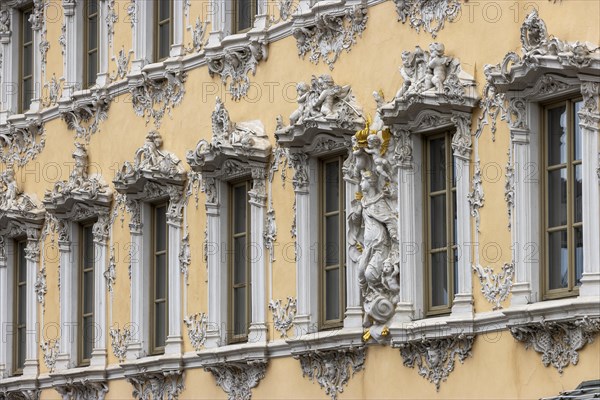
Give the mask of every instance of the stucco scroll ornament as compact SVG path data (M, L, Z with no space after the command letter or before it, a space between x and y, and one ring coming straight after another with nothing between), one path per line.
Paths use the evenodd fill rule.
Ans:
M346 9L342 15L333 15L330 13L318 13L314 21L311 25L297 27L293 29L292 33L296 40L299 55L302 59L310 52L309 60L316 65L321 60L328 65L330 70L333 70L336 61L344 50L348 52L356 42L357 38L361 36L365 29L368 20L367 9L364 5L357 5L351 8Z
M10 33L11 29L10 18L10 11L7 9L3 9L1 10L0 11L0 34L6 34Z
M54 73L49 82L45 83L43 87L47 89L47 97L44 99L43 104L46 108L56 104L61 95L62 91L61 82L65 79L57 79Z
M118 79L124 79L127 74L128 70L129 63L133 54L133 50L129 50L129 52L125 51L124 47L119 51L117 56L112 55L111 59L116 63L117 67L116 73L109 78L114 81Z
M179 251L178 258L181 272L184 277L184 281L186 285L189 285L188 279L189 275L189 268L191 264L191 252L189 240L189 232L187 232L187 226L186 228L186 232L182 239L181 244Z
M68 197L79 195L83 196L89 200L93 200L97 198L99 194L107 194L109 191L108 185L102 181L101 177L97 175L90 176L88 172L89 166L89 161L87 151L83 144L76 142L74 151L71 156L74 160L74 166L69 176L69 180L56 182L52 190L45 192L44 201L52 202L56 203L59 200L63 200Z
M109 47L113 47L113 42L115 30L114 29L114 25L118 22L119 18L118 9L116 12L115 0L107 0L107 14L105 18L105 22L107 27L108 41Z
M132 337L132 330L128 327L124 327L123 329L111 327L109 333L111 340L111 345L113 353L120 363L124 362L126 357L127 345Z
M467 195L467 199L469 203L470 207L471 216L475 219L475 224L477 232L480 232L480 214L479 209L483 207L485 198L482 183L480 160L476 160L474 168L474 174L472 180L472 191Z
M446 21L452 22L460 15L461 7L460 0L394 0L398 16L398 20L404 23L409 22L410 26L418 32L422 29L431 34L434 39L442 28L443 29Z
M44 363L50 373L54 372L56 361L57 356L59 352L59 339L49 339L47 340L43 340L40 344L40 349L42 350Z
M165 71L163 79L154 80L145 76L142 85L131 87L130 91L132 102L132 106L136 115L145 118L146 126L152 119L156 129L160 128L161 122L165 114L170 116L172 109L181 103L185 94L185 89L184 84L187 77L187 73L183 71Z
M218 386L227 394L229 400L250 400L252 396L251 389L255 388L264 377L267 366L267 361L263 360L248 362L223 362L204 367L205 370L212 373Z
M116 283L116 266L115 253L114 246L111 246L109 260L109 264L103 275L105 279L108 290L112 297L114 291L114 286Z
M438 392L442 381L446 381L450 373L454 370L456 359L462 364L466 358L472 355L471 351L474 340L474 336L468 336L462 334L444 338L422 339L404 343L399 346L404 365L410 368L418 368L418 374L435 385Z
M274 327L280 334L282 338L287 338L287 331L292 327L294 318L297 311L297 299L288 296L286 305L282 304L281 300L270 300L268 307L273 314Z
M334 123L340 128L353 128L357 123L364 124L364 120L362 117L362 110L355 97L349 85L341 86L336 84L330 75L325 74L318 77L313 75L310 84L303 82L298 83L296 87L298 108L290 115L290 126L310 125L312 123L318 121L329 121ZM290 127L284 127L281 131L290 130Z
M376 117L372 127L368 119L364 129L356 133L352 138L353 146L349 162L346 168L346 177L359 181L360 189L352 203L348 218L349 228L348 243L350 247L350 257L358 264L358 277L363 303L364 314L363 327L367 329L363 338L367 341L371 338L381 343L387 342L389 333L388 324L394 313L399 293L399 257L397 203L397 184L393 166L393 138L388 128Z
M127 378L128 382L133 386L133 398L136 400L178 400L179 396L183 391L185 387L184 382L184 378L185 372L180 370L170 370L172 371L154 372L152 373L146 372L133 376Z
M592 319L585 316L584 317L568 321L548 321L542 320L538 322L515 326L510 328L512 334L515 339L525 344L526 349L531 347L537 352L542 354L542 362L545 367L552 365L562 374L564 368L571 364L576 365L579 360L579 355L578 351L588 344L593 342L594 338L600 331L600 319L596 318Z
M94 92L89 103L85 103L79 104L74 101L68 109L61 111L62 119L66 122L68 129L75 131L75 137L83 139L88 143L91 138L91 136L99 131L99 124L108 118L108 110L113 97L99 92Z
M206 336L208 324L208 319L205 313L204 312L193 314L184 318L184 322L187 328L188 332L188 336L192 345L196 351L200 351L204 345L206 341Z
M36 157L44 149L46 140L46 133L42 124L36 121L29 121L27 125L18 127L10 122L7 123L5 129L0 130L0 161L7 164L15 164L19 166L23 166Z
M509 148L508 155L508 160L507 164L505 168L505 191L504 196L507 207L508 221L508 229L511 230L512 228L512 218L514 206L515 188L515 169L513 161L512 152Z
M220 75L223 85L227 85L228 80L230 81L228 90L231 95L233 100L237 101L246 96L250 85L248 74L255 75L257 66L260 61L266 61L268 53L266 43L260 40L252 40L242 47L238 48L225 49L222 54L215 56L211 56L207 58L207 64L210 76Z
M429 45L429 52L416 46L414 51L403 51L401 55L403 66L399 69L404 81L402 86L396 95L397 99L404 102L418 101L422 95L430 94L440 96L446 100L460 103L464 102L465 88L472 79L463 72L460 65L460 61L456 58L445 55L445 47L442 43L434 42Z
M197 16L194 26L188 25L186 29L191 32L192 38L192 44L185 49L189 53L196 52L200 52L203 48L205 44L205 37L207 30L207 28L210 23L209 21L203 21Z
M36 294L37 303L41 304L42 309L42 313L44 313L45 307L45 296L47 292L47 280L46 267L44 266L37 272L34 286L34 290Z
M55 386L55 390L60 394L63 400L86 400L90 399L99 400L104 400L108 389L106 382L98 381L92 381L84 379L75 381L75 380L70 379L65 383Z
M501 303L508 298L513 284L514 264L512 263L505 263L500 272L495 273L491 267L483 267L480 265L473 265L473 270L477 275L481 285L481 293L484 295L485 299L493 305L493 310L498 310L503 308Z
M324 351L311 351L293 356L300 360L303 376L308 377L311 381L316 380L321 388L325 390L327 396L330 396L332 400L336 400L339 393L343 393L345 387L352 376L363 369L364 365L366 352L364 347L357 348L348 348L336 350Z
M11 400L40 400L41 391L38 389L20 389L13 391L8 391L5 389L0 389L0 395L5 397L2 399Z

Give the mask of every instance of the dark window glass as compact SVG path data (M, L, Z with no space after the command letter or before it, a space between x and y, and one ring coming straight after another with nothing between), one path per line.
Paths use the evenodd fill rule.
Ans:
M247 340L248 331L250 320L250 308L251 296L250 287L249 220L249 204L248 200L249 181L231 185L230 192L230 241L232 247L229 257L230 279L230 323L232 327L232 334L229 338L230 342L241 342Z
M153 235L153 268L152 277L153 283L152 292L153 331L152 354L158 354L163 352L168 332L167 314L168 294L168 236L166 218L166 204L153 207L152 223Z

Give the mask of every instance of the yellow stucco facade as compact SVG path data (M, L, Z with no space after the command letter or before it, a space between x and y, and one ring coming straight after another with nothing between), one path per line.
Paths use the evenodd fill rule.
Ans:
M285 399L534 399L553 396L600 377L600 300L598 242L584 242L583 289L564 298L544 300L541 272L529 281L529 302L513 301L516 284L545 268L536 255L530 263L518 263L519 250L529 251L515 235L531 222L518 217L537 213L507 181L507 166L518 153L519 117L509 100L521 97L538 105L553 101L551 89L538 99L525 93L547 74L565 75L574 82L557 84L555 99L583 97L590 116L586 130L595 157L583 156L585 206L583 226L600 225L598 197L600 183L598 113L600 2L587 0L478 2L457 0L424 1L444 18L440 20L416 1L328 2L291 4L300 11L282 20L279 3L260 3L261 15L255 19L255 28L243 34L227 35L228 12L218 12L220 1L173 0L171 57L156 64L134 52L141 44L151 45L153 38L140 27L146 7L137 0L99 0L101 61L99 83L90 92L67 88L69 64L77 72L78 46L68 44L83 34L81 22L75 22L80 8L59 0L34 1L45 21L34 38L48 42L48 50L35 52L38 92L33 97L38 104L23 114L7 98L17 96L4 88L0 131L3 173L13 168L18 190L10 204L10 184L5 179L0 228L5 243L25 237L39 242L38 258L28 255L36 274L27 284L37 283L27 321L34 321L36 366L28 356L24 375L15 375L8 365L14 355L0 352L0 398L78 399L82 398L135 399ZM277 316L268 306L271 300L299 299L312 281L300 283L319 263L310 264L306 275L299 275L295 247L301 233L293 228L311 216L299 214L295 163L272 162L292 113L298 109L296 84L328 73L338 85L350 87L362 119L379 114L372 93L380 90L390 111L381 115L396 139L401 117L393 117L394 97L405 81L398 70L403 66L402 51L428 50L432 42L444 43L446 56L459 60L462 72L471 77L474 107L435 104L429 109L470 114L468 162L468 194L481 190L485 197L480 205L469 204L466 196L456 200L467 204L466 230L469 244L462 254L470 268L460 277L470 284L465 310L425 318L422 299L426 292L423 275L417 274L412 288L402 284L404 263L400 261L400 291L416 289L411 317L389 318L382 342L366 338L361 316L333 330L296 331L295 318L285 338L275 327ZM195 347L183 319L201 312L212 323L211 301L222 302L210 289L213 268L227 271L227 262L209 265L220 257L206 256L210 217L206 168L202 162L191 168L188 153L195 151L200 140L215 144L213 115L219 97L232 123L258 120L263 124L267 145L262 206L256 208L270 229L266 213L272 203L277 231L273 241L264 240L251 267L262 291L251 295L263 307L259 339L240 344L206 341ZM46 207L45 193L56 191L56 183L71 179L77 142L87 151L88 173L106 183L110 202L105 235L98 239L95 256L105 296L94 301L106 318L91 366L78 368L73 354L65 354L60 333L65 304L64 248L53 209ZM185 198L169 240L189 239L188 277L180 273L181 255L172 255L169 280L178 280L177 304L180 339L162 355L144 356L144 345L136 359L128 349L120 361L108 330L132 326L132 306L146 286L133 289L136 276L147 286L145 258L135 248L131 198L141 204L148 193L138 187L153 179L166 187L174 182ZM331 65L299 56L297 29L326 29L315 21L324 16L364 8L367 19L363 31L353 36ZM12 57L13 67L2 66L2 86L18 80L18 16L29 2L10 1L2 6L12 22L0 32L4 63ZM166 179L158 169L143 170L136 163L149 132L157 131L163 139L159 154L173 156L183 180ZM549 33L541 46L524 49L521 27L534 9ZM586 47L582 63L563 61L575 53L573 47L552 53L546 44L554 38ZM13 282L4 283L4 325L15 323ZM490 83L503 95L496 117L484 103ZM516 71L510 77L485 66L500 64L511 51L521 59L505 64ZM473 265L488 266L498 279L496 292L479 276ZM20 202L24 194L34 201L38 211L31 225ZM143 93L145 115L171 101L163 116L140 116L134 111ZM229 90L234 79L250 82L246 94L235 100ZM516 180L526 179L529 171L540 180L539 158L531 157L532 169L518 169ZM9 227L23 224L38 229L36 237L12 235ZM25 151L17 151L16 137L37 124L43 127L23 143ZM308 142L299 147L292 139L291 148L310 147L309 125L299 123L298 133ZM162 390L136 393L134 379ZM352 29L348 17L326 35ZM87 382L100 382L92 397L83 397ZM231 147L238 157L252 167L255 159ZM230 155L223 149L214 164L218 170ZM411 22L430 18L432 24L415 29ZM4 255L1 268L12 269L11 254ZM92 205L98 198L66 194ZM472 183L478 160L482 185ZM406 119L416 118L420 109L409 106ZM539 61L537 69L524 62L527 54ZM59 81L59 92L50 94L52 76ZM404 4L408 13L403 23L396 9ZM444 361L431 360L432 349L439 349ZM350 135L346 134L344 156L351 154ZM508 276L498 276L505 264L513 266ZM422 216L424 203L414 202L415 213ZM224 64L224 84L214 64ZM361 288L353 290L361 312ZM184 83L169 87L167 75ZM394 177L400 197L405 183ZM334 41L322 44L321 52L335 47ZM464 344L464 359L452 350ZM532 137L540 133L527 118ZM129 59L119 67L119 50ZM197 19L207 32L194 32ZM161 87L163 98L150 99ZM13 341L7 327L1 337ZM539 110L528 105L529 118ZM206 335L206 326L200 326L196 334ZM305 366L303 356L312 361L312 369ZM520 328L529 333L517 341ZM273 244L272 258L264 242ZM129 161L135 173L128 171L124 163ZM112 31L105 25L113 15ZM443 374L436 386L434 373ZM407 354L415 356L411 369ZM73 22L75 31L62 27ZM237 51L243 58L227 57ZM555 361L559 354L570 361ZM327 128L333 138L337 128ZM57 350L43 349L44 342Z

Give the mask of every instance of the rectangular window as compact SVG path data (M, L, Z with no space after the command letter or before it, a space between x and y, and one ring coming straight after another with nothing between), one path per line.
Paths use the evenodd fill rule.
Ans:
M95 264L94 259L93 226L92 224L81 225L80 234L80 261L79 259L80 271L79 286L80 290L79 311L79 325L80 329L79 340L79 364L83 366L88 365L90 361L95 339L94 312L94 268Z
M343 161L342 156L321 161L320 182L320 238L319 242L321 245L319 258L321 295L320 304L321 304L320 321L321 329L333 328L342 326L345 308L345 209L344 182L342 178L342 167Z
M85 52L84 53L84 78L83 82L84 88L88 88L92 86L96 83L96 79L99 69L99 59L98 55L99 45L98 3L98 0L87 0L84 5L85 14L84 25L85 34L84 39Z
M30 18L32 14L32 8L21 11L21 25L22 29L20 37L20 50L21 58L20 62L19 109L21 113L28 111L34 94L33 79L33 64L34 60L33 43L33 30L30 22Z
M456 175L454 167L450 133L427 137L425 141L425 153L424 157L426 169L424 186L426 203L425 226L426 259L425 263L427 315L436 315L449 313L451 308L456 285L457 265L456 227L457 223L456 198Z
M255 16L257 13L257 0L233 0L233 33L241 33L246 31L252 28Z
M582 192L582 136L579 124L578 112L583 104L581 100L569 100L547 106L544 110L543 159L544 170L543 189L544 228L542 241L544 250L543 255L545 261L544 286L545 299L576 295L583 270Z
M26 333L27 329L26 324L27 293L27 266L25 254L25 249L27 244L26 240L16 242L15 266L14 275L15 284L14 299L14 319L16 330L16 335L14 335L13 349L14 359L14 375L22 374L25 362L26 354Z
M152 318L152 338L151 343L152 345L151 354L158 354L163 353L168 333L168 270L168 237L166 217L167 205L162 204L153 207L152 214L152 291L152 302L151 306Z
M155 19L156 23L155 28L155 59L157 62L165 59L169 57L173 33L172 18L173 8L172 10L173 0L157 0L155 3Z
M230 340L231 343L247 341L248 331L251 318L250 258L249 253L250 248L249 237L250 215L248 193L250 189L250 181L235 184L230 186L229 237L229 243L233 245L229 252L229 272L230 292L229 296L230 308L230 325L232 329Z

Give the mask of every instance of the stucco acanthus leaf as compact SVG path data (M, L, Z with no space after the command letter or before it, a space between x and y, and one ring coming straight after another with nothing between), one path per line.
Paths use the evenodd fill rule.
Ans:
M20 389L13 391L9 391L0 389L0 395L3 400L39 400L41 392L39 389Z
M200 351L204 345L206 341L206 336L208 324L208 319L206 314L202 312L194 314L184 317L184 322L187 328L188 332L188 336L192 345L196 351Z
M45 193L44 202L53 204L64 203L71 198L78 198L84 201L92 201L97 199L99 195L111 195L110 189L100 176L97 175L89 176L89 161L87 151L83 144L76 142L74 151L71 156L74 160L74 166L67 180L56 182L52 190Z
M461 69L460 61L456 58L445 55L445 47L442 43L434 42L429 45L429 51L423 50L417 45L414 51L403 51L401 56L403 65L400 69L400 73L404 81L402 86L396 95L396 99L401 102L419 101L422 96L437 96L448 102L463 103L465 100L466 88L474 86L473 78Z
M480 161L476 160L474 168L474 174L472 180L472 191L467 195L467 199L469 203L470 207L471 216L475 219L475 224L477 232L480 232L480 214L479 209L483 207L485 198L483 189L481 173Z
M270 156L271 146L261 121L257 120L235 123L230 120L229 114L221 99L217 96L215 107L211 117L212 125L212 137L210 143L204 139L200 140L194 151L188 151L186 158L190 166L196 170L202 170L210 165L217 169L228 170L228 174L238 174L242 172L247 172L247 166L239 163L250 157L258 157L265 158ZM229 155L237 160L227 159ZM236 168L242 169L236 172ZM218 165L220 160L222 165Z
M36 157L44 149L46 140L46 133L42 123L33 120L29 120L23 125L19 124L18 126L10 122L7 123L4 129L0 130L0 161L6 164L15 164L19 166L23 166Z
M303 59L310 52L309 60L316 65L321 60L328 65L330 70L334 69L335 63L344 50L349 52L356 42L357 38L362 36L368 20L367 7L361 4L345 9L342 14L330 12L315 12L314 17L308 20L295 19L292 33L296 40L299 56Z
M116 282L116 263L114 246L111 246L110 251L108 267L107 268L103 275L105 279L108 291L112 296L114 292L114 286Z
M509 148L508 155L508 160L507 164L505 168L505 191L504 196L507 207L508 221L508 229L512 231L512 218L514 206L515 188L515 171L512 154L512 150Z
M278 129L276 136L284 136L297 128L303 127L308 128L316 126L318 122L325 122L339 128L350 129L356 129L364 124L363 112L354 95L349 85L341 86L336 84L330 75L325 74L318 77L313 75L310 84L303 82L298 83L296 87L298 108L290 116L290 126Z
M187 232L187 225L186 228L186 232L183 237L181 241L181 245L179 251L178 258L180 267L180 271L183 275L185 284L189 285L188 279L189 277L189 268L191 264L191 252L189 240L189 232Z
M268 54L267 49L267 45L263 40L257 39L253 39L248 43L238 47L225 49L219 54L207 56L207 64L210 76L219 75L224 86L230 80L228 90L231 95L233 100L237 101L246 96L250 85L248 74L255 75L257 66L260 61L266 61Z
M61 96L62 92L62 88L61 83L64 79L57 79L54 73L49 82L45 83L44 87L47 91L47 96L43 100L43 107L49 107L55 105Z
M111 59L116 63L117 67L115 74L110 77L112 81L119 79L124 79L128 72L128 67L134 50L129 50L129 52L125 51L124 47L119 51L117 56L112 55Z
M128 382L133 386L133 398L136 400L178 400L185 387L184 382L184 378L185 372L180 370L172 370L161 372L144 372L127 378Z
M218 363L204 367L205 370L212 373L218 386L227 394L229 400L250 400L252 396L251 389L255 388L264 377L267 366L267 361L263 360L258 360L247 362L236 362L228 361Z
M75 137L82 139L87 143L89 143L91 136L99 131L99 124L108 118L108 110L113 97L100 91L94 91L90 98L79 101L72 99L66 107L61 103L60 110L62 119L66 122L68 129L75 131Z
M130 328L124 327L123 329L111 327L109 333L111 340L111 345L113 353L120 363L125 361L127 349L127 345L130 341L132 337L132 332Z
M77 379L79 380L68 379L68 381L54 386L54 388L61 396L63 400L104 400L105 396L108 391L108 386L106 382L102 381L93 381L85 379Z
M501 303L507 299L512 287L513 281L514 267L514 263L505 263L503 266L501 271L497 273L490 267L483 267L480 265L473 265L473 271L477 274L481 287L481 292L484 296L485 299L493 305L493 310L498 310L503 308Z
M580 124L590 128L592 130L598 131L598 126L600 119L599 105L598 104L600 100L599 96L600 90L600 83L596 82L586 81L581 84L581 91L583 98L583 106L578 113L580 120Z
M11 30L11 28L10 11L7 9L3 9L1 10L0 11L0 35L6 35L10 34Z
M439 392L441 382L446 381L450 373L454 370L456 359L462 364L466 358L472 355L471 351L474 340L474 336L468 336L462 334L444 338L422 339L400 344L399 346L404 365L410 368L417 368L419 375L435 385Z
M126 12L132 29L136 28L135 27L135 24L137 20L137 7L136 0L130 0L128 4L127 3Z
M418 32L422 29L431 34L434 39L442 28L443 29L446 21L452 22L460 15L461 9L460 0L394 0L399 21L403 23L409 22L410 26Z
M273 207L272 202L269 202L269 208L266 214L266 220L265 229L263 234L265 246L269 253L269 259L271 263L275 260L275 242L277 238L277 227L275 215L275 211Z
M537 352L542 354L542 362L545 367L552 365L562 374L564 368L571 364L576 365L579 360L579 355L578 351L588 344L593 342L594 338L600 331L600 319L592 319L585 316L584 317L568 321L543 321L514 326L510 328L511 333L515 339L525 344L526 349L531 347Z
M43 354L44 363L50 373L54 372L55 367L56 363L56 359L59 352L59 342L58 338L56 339L43 340L40 344L40 347Z
M47 276L45 266L37 272L34 286L34 290L36 294L37 303L41 304L42 310L42 315L45 310L45 296L47 292Z
M287 338L287 331L292 327L294 318L297 311L297 298L287 297L287 302L284 306L280 299L270 301L268 306L273 315L274 330L277 330L282 338Z
M189 25L185 28L191 33L192 37L192 42L186 49L187 53L199 52L203 49L206 43L205 37L207 32L207 28L210 23L209 21L202 21L199 16L196 19L194 26Z
M172 70L166 70L162 79L155 80L148 77L144 74L142 82L138 85L133 86L129 89L131 96L132 104L135 114L145 118L146 124L153 120L156 129L160 128L162 119L166 114L171 116L172 109L181 103L185 94L185 89L184 84L187 77L187 73L182 71Z
M105 18L105 22L107 27L108 45L112 48L113 47L114 33L115 33L114 26L118 21L119 19L118 11L116 11L115 0L107 0L107 14Z
M363 369L364 365L366 352L364 347L357 348L346 348L337 350L321 351L316 350L294 355L294 357L300 361L303 374L304 377L308 377L312 381L316 381L320 386L332 400L336 400L339 393L343 393L345 387L352 376Z

